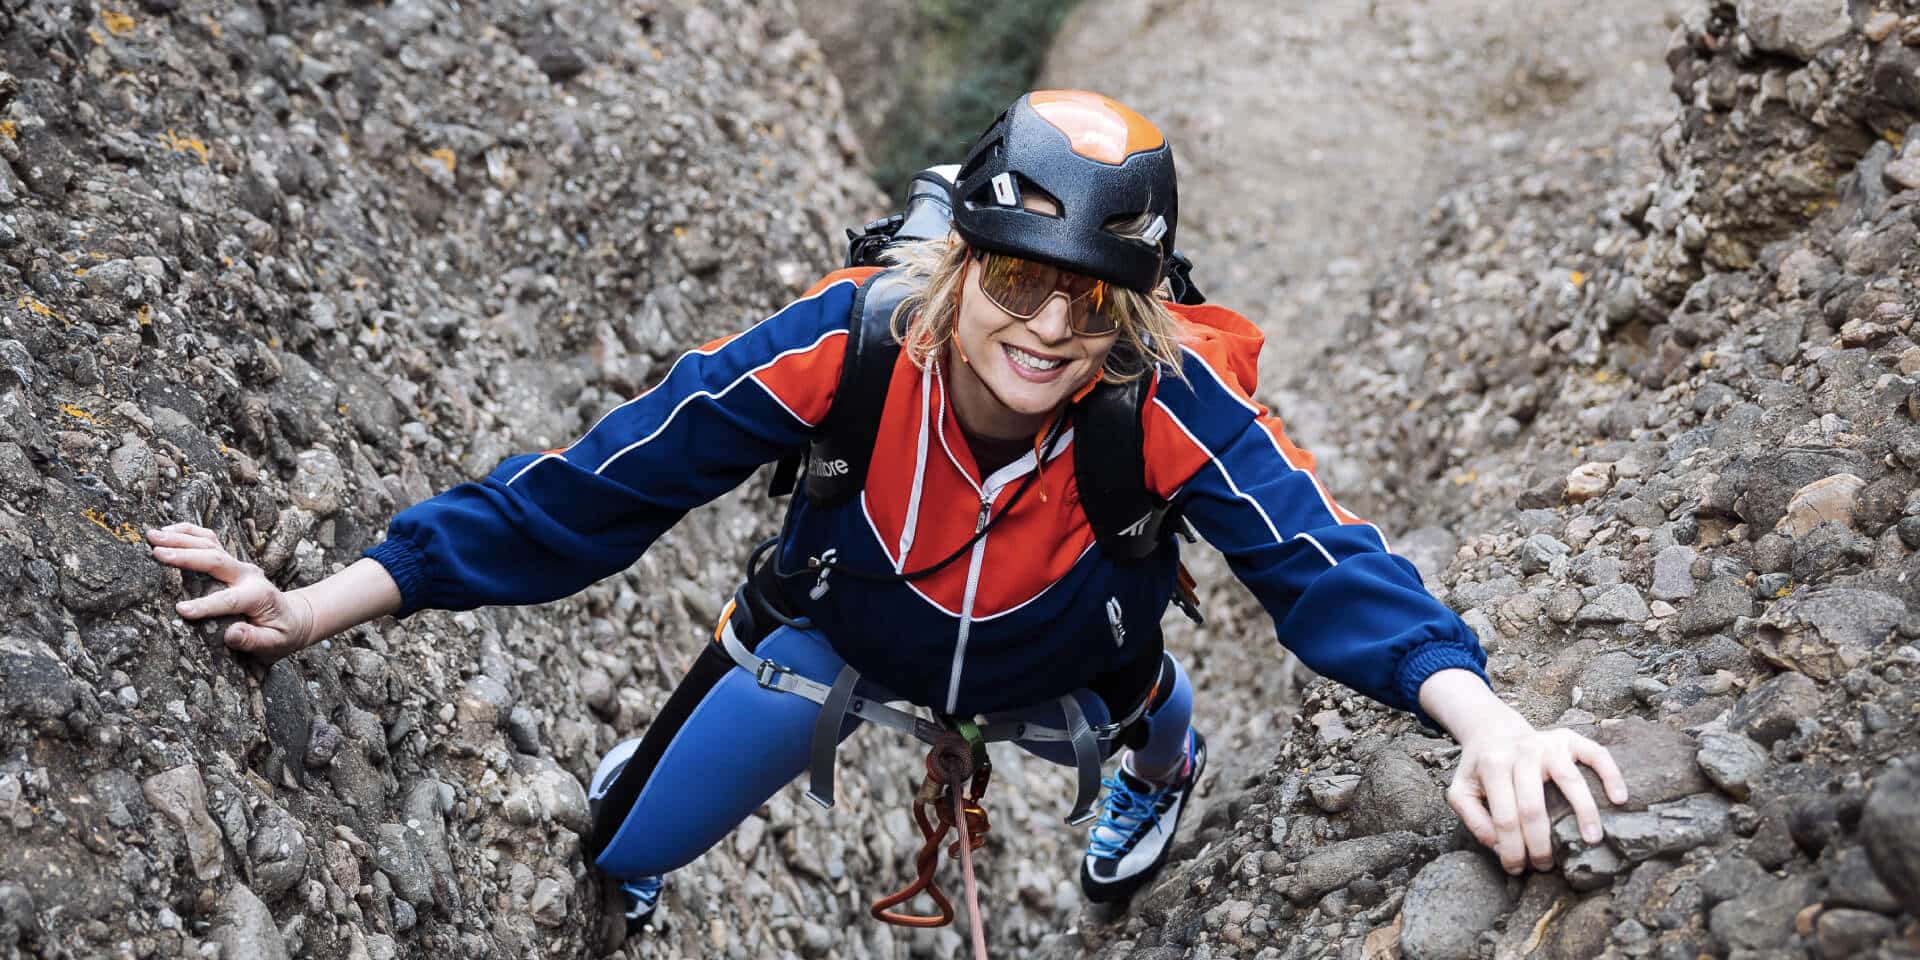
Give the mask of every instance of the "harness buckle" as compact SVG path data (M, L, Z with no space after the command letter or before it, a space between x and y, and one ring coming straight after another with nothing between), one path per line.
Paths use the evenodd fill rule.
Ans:
M763 689L777 689L780 676L793 673L791 669L770 659L762 659L756 668L755 677L757 684Z

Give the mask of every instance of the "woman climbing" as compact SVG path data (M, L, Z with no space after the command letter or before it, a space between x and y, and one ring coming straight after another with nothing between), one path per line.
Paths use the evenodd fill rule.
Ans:
M1279 640L1316 671L1448 731L1463 749L1448 800L1472 833L1512 872L1553 863L1543 784L1558 784L1589 842L1599 841L1599 814L1576 764L1592 766L1616 803L1626 800L1622 778L1605 749L1567 730L1538 731L1490 692L1477 639L1370 526L1334 503L1274 418L1251 399L1262 334L1234 311L1166 300L1177 216L1172 147L1147 119L1109 98L1080 91L1039 91L1017 99L974 145L953 180L950 233L892 248L893 268L839 271L749 330L686 352L654 388L609 412L565 450L512 457L482 481L460 485L400 513L362 561L309 587L283 592L198 526L178 524L148 533L159 561L212 575L227 588L178 606L186 619L239 615L227 645L276 658L379 615L551 601L626 567L685 513L742 483L758 466L812 450L781 535L750 564L748 584L643 737L616 745L592 777L590 857L626 891L631 921L643 922L660 896L662 875L691 861L810 765L816 794L831 795L831 745L886 701L910 701L953 723L977 719L1049 759L1083 766L1121 753L1087 842L1080 882L1092 901L1124 899L1160 868L1207 755L1190 721L1193 692L1177 657L1163 649L1159 620L1181 590L1174 516L1218 548L1273 618ZM849 370L887 352L862 421ZM1151 509L1131 514L1118 494L1142 486ZM866 336L875 310L892 338Z

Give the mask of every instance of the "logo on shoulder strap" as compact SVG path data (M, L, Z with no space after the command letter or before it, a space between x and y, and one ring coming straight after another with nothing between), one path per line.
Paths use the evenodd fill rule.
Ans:
M1154 512L1150 511L1119 531L1119 536L1136 536L1144 533L1148 525L1154 517Z

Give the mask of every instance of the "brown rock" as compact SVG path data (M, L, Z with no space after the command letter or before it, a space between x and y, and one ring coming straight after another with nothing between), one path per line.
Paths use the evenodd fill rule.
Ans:
M1786 513L1776 525L1775 530L1795 538L1805 537L1820 522L1836 522L1851 528L1857 495L1866 484L1863 479L1850 473L1842 473L1819 479L1800 488L1789 502Z
M222 855L220 832L206 811L207 793L198 768L190 763L149 777L142 785L143 793L150 804L169 818L184 833L195 876L203 881L219 877L222 871Z

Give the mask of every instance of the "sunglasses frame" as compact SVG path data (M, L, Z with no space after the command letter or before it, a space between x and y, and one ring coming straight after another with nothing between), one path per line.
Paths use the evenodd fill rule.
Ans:
M1089 305L1077 314L1073 307L1094 296L1106 282L1095 280L1095 288L1075 297L1059 286L1061 277L1084 276L1048 264L1012 255L978 249L975 257L969 257L969 266L976 257L981 262L983 271L980 286L982 293L995 307L1020 320L1032 320L1056 295L1067 300L1069 328L1077 335L1095 338L1113 336L1119 332L1122 319L1116 306L1110 311L1111 326L1102 331L1091 331L1085 328L1084 321L1095 317L1097 308ZM986 280L988 258L1004 258L1055 272L1054 284L1037 306L1025 313L1009 308L990 288Z

